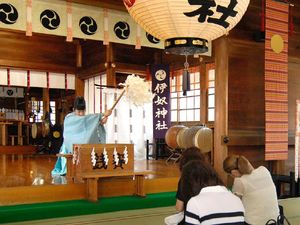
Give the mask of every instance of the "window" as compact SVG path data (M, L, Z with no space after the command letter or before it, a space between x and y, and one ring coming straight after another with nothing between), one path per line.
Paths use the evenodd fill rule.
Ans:
M50 121L52 125L55 125L56 121L56 112L55 101L50 101Z
M190 91L187 92L186 96L183 95L182 88L182 70L178 71L176 76L173 79L172 77L170 82L171 86L171 121L174 122L178 121L182 122L189 121L200 121L200 77L199 66L194 68L190 68Z
M212 63L205 65L206 71L201 80L206 81L201 84L203 86L200 86L200 76L199 67L190 68L190 75L191 91L187 91L187 96L183 96L182 87L182 70L175 72L175 77L171 79L170 85L171 95L171 122L187 122L200 121L200 115L205 116L202 118L203 122L215 122L215 65ZM203 88L203 90L207 90L207 96L200 96L201 88ZM202 106L203 103L203 109Z
M43 122L44 117L43 106L43 101L33 101L31 102L32 108L32 112L33 116L29 118L29 121L32 122ZM56 122L56 112L55 101L50 101L50 120L52 125L54 125Z
M214 65L210 64L212 65L208 65L208 71L207 69L208 79L208 115L208 122L214 121L215 119L215 72Z
M31 102L32 108L32 113L34 116L30 118L30 122L42 122L43 116L43 101L33 101Z

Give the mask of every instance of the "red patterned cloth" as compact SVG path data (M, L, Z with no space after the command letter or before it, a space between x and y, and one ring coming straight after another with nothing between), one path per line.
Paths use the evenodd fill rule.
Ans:
M272 1L274 0L266 0L266 19L265 26L266 30L265 53L265 160L286 160L288 157L288 33L289 9L288 4ZM271 46L271 40L274 35L279 35L283 40L283 50L279 53L274 52Z

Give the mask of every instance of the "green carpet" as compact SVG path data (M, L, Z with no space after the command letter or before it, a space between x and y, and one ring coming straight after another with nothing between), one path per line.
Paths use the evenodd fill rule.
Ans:
M7 223L23 221L35 220L53 218L73 216L103 213L119 211L126 210L141 209L150 208L163 207L175 205L175 192L165 192L167 193L148 194L146 198L142 198L131 196L112 197L108 198L102 198L96 203L92 203L85 200L78 200L57 202L47 203L29 204L10 206L0 206L0 223Z
M165 225L164 220L167 216L174 214L176 210L174 206L170 206L168 207L163 207L146 209L130 210L106 213L86 215L55 218L40 220L29 221L10 223L7 225L41 225L39 224L46 225L99 225L97 224L106 225Z

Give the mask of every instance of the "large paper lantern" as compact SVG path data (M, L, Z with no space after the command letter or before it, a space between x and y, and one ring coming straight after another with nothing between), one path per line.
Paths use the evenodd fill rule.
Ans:
M166 52L177 54L186 55L197 54L205 52L208 50L207 43L227 33L238 23L244 14L249 4L249 0L123 0L126 7L129 13L135 21L149 33L155 37L165 41L165 46Z

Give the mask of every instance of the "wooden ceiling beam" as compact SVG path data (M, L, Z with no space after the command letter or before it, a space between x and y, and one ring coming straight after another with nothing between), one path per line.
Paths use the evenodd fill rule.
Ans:
M122 73L135 74L145 76L146 74L146 65L142 65L126 63L118 62L114 62L115 66L115 72L118 73ZM78 69L76 74L77 74L80 79L87 79L96 75L97 74L107 73L106 72L106 70L105 63L101 63L90 67L86 69L81 69L83 68Z
M112 9L120 11L127 11L127 10L124 5L122 0L72 0L73 3L83 4L86 5L95 6L103 8ZM64 1L66 0L61 0Z
M127 73L141 75L146 76L146 65L130 64L126 63L116 62L116 72L123 73Z

